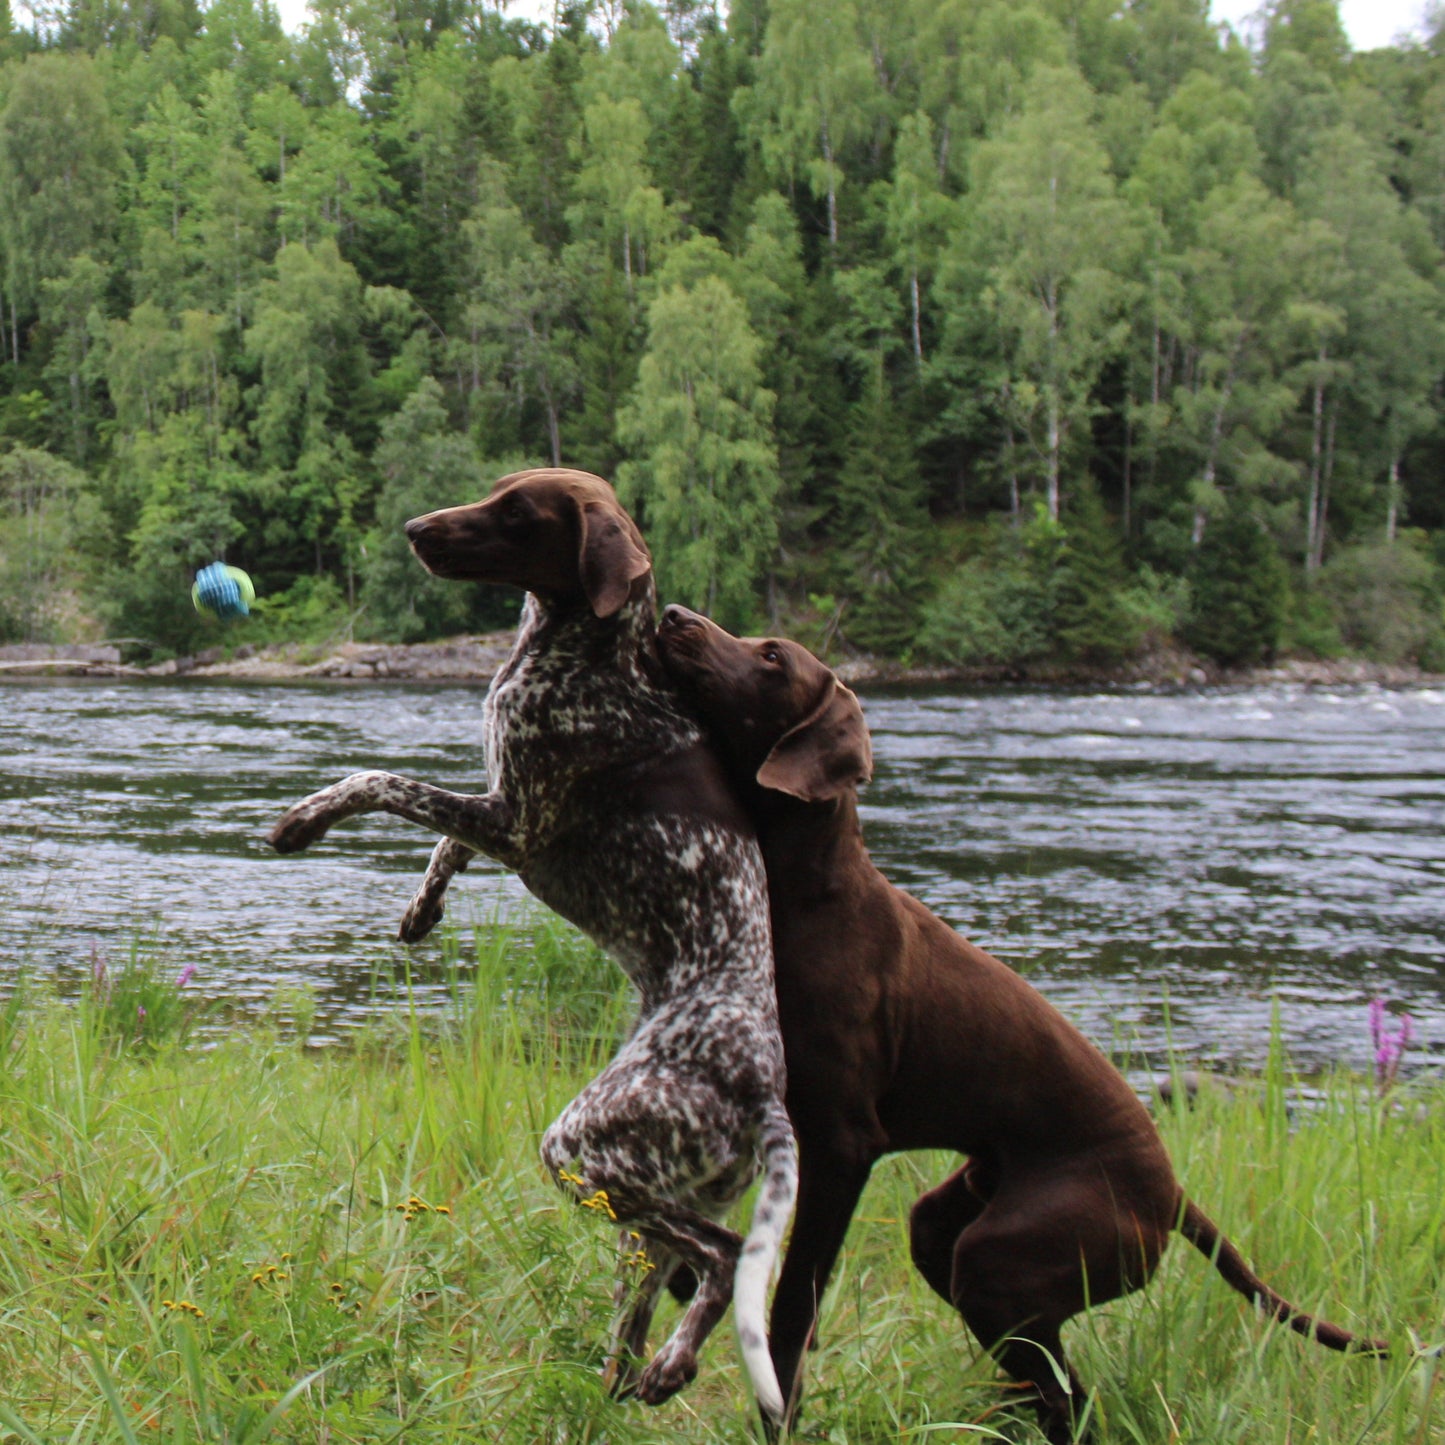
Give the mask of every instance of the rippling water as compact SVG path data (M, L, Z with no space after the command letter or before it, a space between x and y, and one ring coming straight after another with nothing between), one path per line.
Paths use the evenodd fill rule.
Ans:
M869 844L884 870L984 946L1020 968L1099 1040L1161 1051L1170 1035L1187 1056L1236 1066L1263 1058L1275 1006L1289 1051L1306 1068L1340 1059L1368 1068L1367 1002L1378 993L1409 1009L1416 1023L1415 1062L1445 1052L1445 692L1277 688L1179 694L1034 692L872 693L865 698L878 763L864 812ZM115 954L139 933L153 936L176 962L197 961L209 988L243 1005L260 1003L280 983L310 983L333 1030L366 1015L369 980L392 975L407 951L389 941L433 840L400 820L372 817L345 823L305 856L279 859L260 840L286 803L350 771L378 765L470 792L480 787L480 688L50 681L0 685L0 972L82 969L93 945ZM455 885L452 915L464 920L517 910L525 894L513 878L477 865Z

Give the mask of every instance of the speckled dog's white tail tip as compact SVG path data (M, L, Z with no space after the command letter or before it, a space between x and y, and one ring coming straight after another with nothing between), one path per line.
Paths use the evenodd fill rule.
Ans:
M750 1230L741 1249L734 1280L734 1312L743 1361L760 1409L773 1421L782 1423L787 1406L769 1353L766 1320L767 1293L786 1227L794 1209L798 1185L797 1143L781 1102L771 1108L762 1135L764 1170Z

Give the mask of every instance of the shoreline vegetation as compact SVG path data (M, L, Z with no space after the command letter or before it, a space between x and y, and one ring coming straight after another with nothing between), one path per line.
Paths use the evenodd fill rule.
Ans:
M228 637L267 645L357 636L400 645L508 626L515 598L426 576L407 551L404 519L479 496L507 472L564 462L609 478L650 542L661 593L738 631L781 630L829 657L899 658L902 678L1126 678L1204 674L1297 656L1445 670L1445 17L1432 11L1417 39L1356 53L1333 0L1266 0L1247 27L1218 22L1205 0L833 0L559 0L540 24L495 6L419 0L400 11L317 0L293 34L258 0L0 3L0 642L64 644L126 637L125 664L176 665ZM249 574L257 599L245 633L222 634L190 604L196 571L219 561Z
M123 648L114 644L0 644L0 680L70 677L220 680L267 682L364 681L487 683L510 652L515 633L504 630L419 643L347 642L217 646L145 666L125 662ZM1182 648L1167 646L1143 652L1126 662L1107 667L1042 663L1029 665L917 666L885 658L855 655L835 662L835 670L850 686L986 686L993 685L1194 687L1287 684L1311 686L1373 685L1395 687L1445 684L1445 675L1407 663L1389 663L1363 658L1286 658L1269 665L1227 668Z
M657 1412L608 1400L599 1377L616 1254L612 1232L549 1185L536 1156L541 1129L612 1051L632 1012L625 981L585 939L547 919L529 929L493 926L442 936L454 981L446 1014L421 1020L398 985L393 1013L343 1048L308 1049L308 1002L293 990L263 1020L239 1026L208 1009L209 979L138 953L117 970L96 965L71 1002L23 979L0 1003L0 1116L6 1120L0 1216L0 1438L7 1445L386 1442L738 1442L757 1438L730 1328L716 1332L695 1385ZM1162 1441L1216 1445L1424 1445L1445 1435L1440 1338L1445 1302L1445 1086L1438 1076L1298 1079L1275 1047L1260 1073L1233 1086L1155 1100L1160 1124L1185 1186L1270 1282L1305 1309L1391 1343L1390 1360L1336 1355L1263 1320L1179 1241L1148 1291L1088 1313L1069 1327L1069 1352L1089 1385L1096 1445ZM881 1163L857 1213L810 1359L802 1439L869 1443L943 1438L1039 1440L1028 1409L908 1264L907 1213L913 1199L955 1164L951 1156L911 1153Z

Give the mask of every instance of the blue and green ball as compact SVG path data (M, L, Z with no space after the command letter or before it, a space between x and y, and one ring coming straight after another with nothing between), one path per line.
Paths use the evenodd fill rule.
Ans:
M222 620L248 615L251 603L255 601L255 591L251 580L244 570L217 561L198 571L191 593L193 603L199 612Z

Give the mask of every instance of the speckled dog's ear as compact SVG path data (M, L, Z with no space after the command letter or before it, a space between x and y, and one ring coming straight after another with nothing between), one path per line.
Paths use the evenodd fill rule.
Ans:
M651 560L640 534L625 513L597 502L588 502L580 507L580 579L595 615L602 619L614 615L627 601L634 581L651 570Z
M861 707L854 693L832 676L816 709L777 741L755 777L760 785L813 803L834 800L852 787L869 781L872 775L871 743Z

